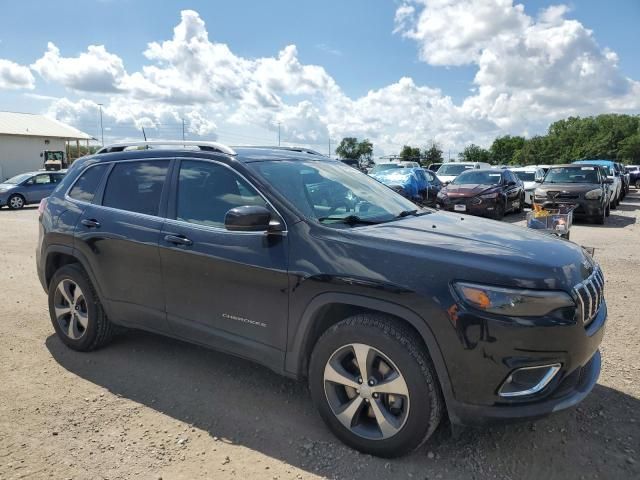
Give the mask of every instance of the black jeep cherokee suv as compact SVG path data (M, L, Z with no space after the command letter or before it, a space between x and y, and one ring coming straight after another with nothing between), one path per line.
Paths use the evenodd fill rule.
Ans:
M49 296L50 317L60 339L73 350L89 351L107 344L117 326L138 328L167 335L248 358L290 377L307 377L312 397L328 427L344 442L360 450L382 456L396 456L422 445L446 415L454 425L542 415L572 406L583 399L596 383L600 370L600 344L607 314L601 269L577 244L498 222L420 208L361 172L311 151L269 148L231 148L215 143L186 145L147 145L146 149L112 146L76 161L56 191L41 204L38 275Z

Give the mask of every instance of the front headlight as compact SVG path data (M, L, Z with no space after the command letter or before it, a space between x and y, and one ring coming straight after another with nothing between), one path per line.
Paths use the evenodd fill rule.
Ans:
M566 292L558 291L545 291L505 288L462 282L454 283L454 288L459 297L468 305L477 309L495 314L526 317L533 316L544 316L557 309L567 307L575 307L575 302Z
M486 194L483 195L480 195L481 198L486 199L494 199L498 197L498 193L496 192L492 193Z
M593 200L598 199L602 196L602 192L601 189L596 189L589 191L585 194L585 198L589 200Z

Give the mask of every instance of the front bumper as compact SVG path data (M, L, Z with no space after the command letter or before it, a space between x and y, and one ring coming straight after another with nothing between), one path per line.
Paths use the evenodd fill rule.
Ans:
M591 217L597 217L602 216L605 207L600 200L595 200L577 199L579 200L567 201L558 201L556 202L547 200L543 202L535 199L535 203L540 204L546 209L554 209L558 204L569 205L577 205L573 212L574 217L582 217L586 218Z
M461 310L457 317L456 333L463 346L462 352L443 351L452 389L451 398L447 398L447 409L452 423L462 425L480 425L501 420L515 420L546 415L575 405L585 398L597 382L601 366L599 347L604 334L607 315L606 303L604 299L592 320L586 327L580 319L549 317L534 320L514 321L508 318L498 318ZM508 398L501 397L498 392L505 380L515 371L523 367L539 366L560 363L560 370L542 390L528 396Z
M478 216L490 216L494 214L497 203L497 199L481 199L478 197L462 197L464 198L448 199L446 201L438 198L437 203L440 209L447 211L459 213L465 213ZM456 205L464 205L465 209L462 211L456 209Z

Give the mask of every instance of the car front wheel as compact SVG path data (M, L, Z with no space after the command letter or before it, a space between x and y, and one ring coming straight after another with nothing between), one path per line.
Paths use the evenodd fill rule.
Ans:
M21 209L23 208L25 204L25 198L18 194L15 194L10 196L7 202L7 204L9 208L14 210Z
M385 457L399 456L417 448L430 437L438 425L442 416L443 404L435 372L424 345L416 334L394 319L375 314L363 314L351 317L336 324L321 336L314 348L309 366L309 386L313 400L322 418L335 435L346 444L362 452Z

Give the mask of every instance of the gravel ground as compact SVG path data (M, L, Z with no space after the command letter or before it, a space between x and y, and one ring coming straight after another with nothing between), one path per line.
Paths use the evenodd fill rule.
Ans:
M119 478L166 479L235 478L298 479L302 478L513 479L640 479L640 316L638 312L640 257L640 195L633 193L611 216L605 226L578 224L572 230L572 241L596 248L596 256L606 274L609 321L602 349L604 365L600 380L593 392L578 408L535 421L480 430L465 430L454 437L443 431L412 455L391 461L359 454L338 443L326 429L312 407L306 387L246 361L162 337L139 332L130 332L99 352L84 354L65 349L54 335L47 312L46 297L36 278L34 249L37 241L37 213L34 207L17 212L0 209L0 421L0 479L36 478L77 479ZM522 216L509 215L505 221L522 224Z

